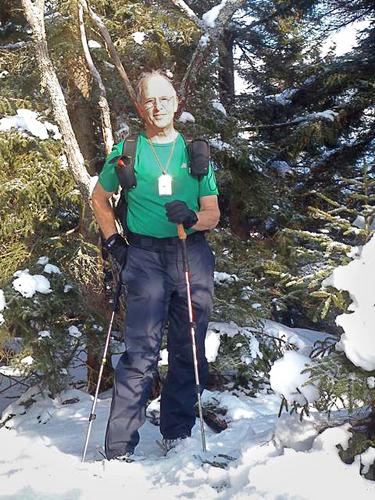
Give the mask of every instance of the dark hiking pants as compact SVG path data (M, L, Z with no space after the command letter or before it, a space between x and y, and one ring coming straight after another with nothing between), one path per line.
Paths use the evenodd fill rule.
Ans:
M181 243L176 238L157 239L133 235L128 252L127 263L122 275L126 296L127 308L125 320L125 352L121 357L116 368L111 408L105 438L106 455L109 459L133 450L140 440L138 430L145 421L146 406L152 386L153 377L157 366L163 331L167 328L168 358L168 372L161 396L160 431L165 439L190 436L195 420L196 389L187 303L186 286L183 270ZM201 387L204 386L208 373L204 345L209 316L212 309L214 256L202 233L195 233L186 240L196 332L197 355Z

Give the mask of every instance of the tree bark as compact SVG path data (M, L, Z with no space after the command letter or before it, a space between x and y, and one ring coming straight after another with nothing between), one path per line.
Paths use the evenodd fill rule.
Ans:
M109 33L103 21L88 5L86 0L79 0L79 1L83 8L89 15L99 30L101 35L105 42L110 53L112 60L116 67L124 83L134 107L136 110L139 116L141 116L141 111L139 107L134 89L122 64L119 56L112 41Z
M55 118L61 132L67 158L68 164L77 183L79 189L86 201L88 201L90 194L89 190L90 184L90 177L84 165L84 159L78 144L70 121L64 96L55 71L49 56L45 33L44 16L44 0L22 0L22 4L28 22L32 30L32 36L34 41L37 61L40 71L42 80L41 85L47 89L50 97Z
M224 30L220 38L219 45L219 90L220 100L228 112L233 105L235 97L234 78L234 61L233 54L234 34L229 30Z
M246 2L246 0L227 0L217 16L213 28L206 25L205 33L203 34L193 55L190 63L186 71L179 89L180 103L178 113L181 113L185 105L189 95L190 89L200 69L206 58L211 45L214 44L218 44L227 24L237 9L241 8Z
M108 105L106 89L99 73L93 62L87 41L83 16L83 9L82 4L79 4L78 9L79 24L82 44L83 49L88 68L99 88L100 95L98 104L100 111L103 137L105 146L105 152L107 156L110 152L114 142L113 137L109 105Z

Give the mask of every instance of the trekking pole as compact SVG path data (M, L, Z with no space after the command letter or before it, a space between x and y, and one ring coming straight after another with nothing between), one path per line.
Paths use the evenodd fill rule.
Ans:
M197 396L198 407L200 422L202 445L203 452L207 452L206 443L201 398L197 354L195 332L195 325L193 315L190 280L189 279L189 271L186 244L186 234L182 224L177 224L178 236L181 242L182 247L183 265L183 270L185 275L185 279L187 291L187 298L190 330L192 343L192 348L194 368Z
M116 290L113 304L112 309L113 310L110 321L101 363L94 399L92 406L91 411L89 418L89 423L86 436L86 439L82 456L82 462L86 461L85 460L88 444L91 432L92 424L96 417L96 413L95 413L100 385L104 367L106 363L107 353L109 345L111 332L115 314L118 312L119 308L120 299L122 283L121 282L121 273L120 271L119 278Z

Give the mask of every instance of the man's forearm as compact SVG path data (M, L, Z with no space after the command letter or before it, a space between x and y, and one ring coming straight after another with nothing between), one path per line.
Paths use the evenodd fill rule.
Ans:
M118 232L116 226L114 212L109 200L101 201L99 202L94 199L92 204L95 217L103 234L105 239L109 238L113 234Z
M220 211L207 209L197 212L198 221L192 228L192 229L200 231L214 229L217 225L219 221L220 217Z

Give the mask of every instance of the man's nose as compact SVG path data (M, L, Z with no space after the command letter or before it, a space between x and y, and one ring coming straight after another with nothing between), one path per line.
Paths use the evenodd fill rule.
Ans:
M154 109L159 110L162 108L161 100L159 98L155 98L154 105Z

